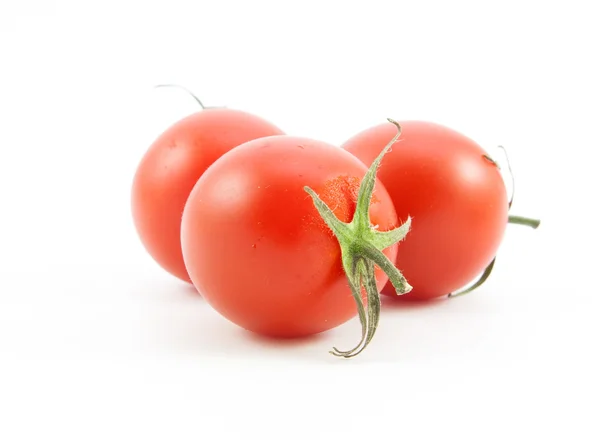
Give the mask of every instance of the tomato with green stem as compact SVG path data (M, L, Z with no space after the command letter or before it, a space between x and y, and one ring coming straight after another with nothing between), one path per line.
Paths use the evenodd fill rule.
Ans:
M396 147L388 154L377 175L390 194L400 219L410 215L413 219L412 229L399 249L395 263L413 286L413 290L401 298L425 300L447 295L465 287L483 272L482 283L491 270L508 221L509 202L505 185L497 165L477 143L458 132L442 125L421 121L401 121L402 135ZM393 129L386 123L362 131L341 145L368 165L378 153L378 146L393 133ZM536 227L536 221L514 217L510 221L526 223ZM393 286L387 285L381 293L395 296Z
M194 185L209 166L226 152L247 141L263 137L284 134L281 130L271 123L255 115L239 110L205 107L197 97L190 93L203 109L177 122L160 135L149 148L142 159L135 174L132 187L131 204L134 223L139 236L144 246L153 259L168 272L184 281L190 282L181 251L180 234L181 218L186 201Z
M399 242L410 228L410 220L401 226L389 195L374 175L385 152L398 137L393 134L379 146L388 145L368 169L356 158L344 150L316 140L291 136L274 136L248 142L223 155L200 178L191 193L183 214L181 237L184 260L193 283L209 304L226 318L247 330L274 337L297 337L319 333L342 324L358 313L362 328L362 337L356 347L349 351L332 350L333 354L345 357L356 356L372 341L379 319L379 292L389 278L399 294L410 291L410 285L393 264Z

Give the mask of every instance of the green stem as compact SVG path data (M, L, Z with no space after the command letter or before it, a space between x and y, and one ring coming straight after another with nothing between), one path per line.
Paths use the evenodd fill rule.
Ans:
M538 228L540 224L540 220L519 216L510 215L508 221L508 223L521 225L528 226L534 229Z
M472 285L457 292L449 294L448 297L453 298L467 294L476 289L484 283L489 277L492 272L496 260L496 256L486 268L478 280Z
M412 287L403 275L387 257L387 256L372 245L366 244L362 250L365 256L379 266L388 276L391 283L399 295L406 293L412 289ZM399 241L403 239L403 236Z
M395 120L387 119L397 127L397 133L373 162L362 180L358 194L356 210L351 223L346 223L338 219L326 203L321 200L316 192L307 186L303 188L310 195L317 210L325 222L335 235L340 245L342 253L342 263L353 296L355 300L362 329L361 338L356 346L346 351L341 351L334 347L330 353L337 356L348 358L356 356L366 348L374 337L380 319L380 299L375 277L375 265L379 266L388 276L399 295L408 293L412 288L401 273L382 251L386 248L394 245L403 239L410 229L410 218L402 225L392 231L380 232L373 228L370 221L369 210L376 179L376 173L382 159L399 137L401 128ZM364 286L367 296L367 307L365 308L361 293Z
M361 283L362 271L360 265L365 262L359 261L355 261L351 258L345 258L345 255L343 251L342 259L345 272L352 274L352 279L348 278L349 283L353 297L356 303L362 330L361 338L358 344L350 350L346 351L341 351L334 347L330 353L337 356L345 357L360 349L361 345L365 342L367 333L367 316L361 293Z
M486 268L478 280L474 284L459 291L454 293L448 294L448 297L453 298L467 294L471 292L479 287L487 281L493 270L496 259L495 257L491 262ZM540 220L525 217L509 215L508 223L523 225L531 227L535 230L540 224Z
M374 262L370 261L365 264L366 272L364 277L365 287L368 294L368 309L369 329L366 340L363 350L371 341L379 324L381 304L379 293L377 288L375 274L375 267ZM360 351L356 353L357 355Z
M368 302L367 305L367 318L366 327L363 323L362 336L361 340L353 349L346 351L340 351L334 347L331 353L339 357L349 358L357 356L366 348L373 338L379 322L380 316L381 303L379 294L376 283L374 262L362 260L359 263L359 269L360 277L366 289ZM359 309L364 311L364 307L361 302Z

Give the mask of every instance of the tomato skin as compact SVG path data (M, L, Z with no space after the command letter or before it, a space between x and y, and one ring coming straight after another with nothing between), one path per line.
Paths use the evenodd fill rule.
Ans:
M185 281L190 282L183 260L180 241L181 216L188 196L198 179L212 163L229 150L249 140L283 133L279 128L257 116L242 111L222 108L214 108L197 112L177 122L160 135L150 147L139 164L132 186L132 211L135 227L145 248L160 266L173 275Z
M341 221L350 222L355 209L356 193L367 168L358 159L341 149L319 141L291 136L275 136L249 142L224 155L200 178L190 195L184 211L182 223L182 246L184 258L193 283L209 304L226 318L247 330L274 337L296 337L314 334L336 327L356 315L356 306L341 264L340 245L317 211L310 197L303 189L305 184L315 190ZM377 181L370 209L371 221L383 231L399 226L391 199L381 184ZM387 283L387 276L377 269L376 277L379 290ZM383 251L389 258L394 258L397 250L395 245Z
M412 291L399 298L425 300L449 294L473 281L493 259L502 240L508 219L508 203L506 189L498 168L483 156L487 153L471 139L449 128L433 123L421 121L399 121L402 128L400 139L382 161L378 176L392 198L398 216L403 220L409 215L413 218L411 230L399 245L396 265L413 287ZM394 128L387 124L382 124L360 132L341 146L368 165L379 152L379 145L394 134ZM388 283L381 293L396 297L392 286Z

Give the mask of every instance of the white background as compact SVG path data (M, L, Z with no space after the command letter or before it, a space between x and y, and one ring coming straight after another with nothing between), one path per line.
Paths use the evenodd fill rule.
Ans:
M593 1L388 1L228 1L100 2L0 0L0 439L179 439L190 438L225 439L441 438L452 439L540 438L597 438L599 299L597 256L598 153L600 146L599 28ZM348 347L359 337L356 320L313 339L289 343L269 342L242 331L216 314L187 286L162 271L144 251L133 229L129 208L130 185L136 165L152 140L173 122L198 109L182 91L152 88L161 82L184 84L210 105L225 105L262 115L289 133L340 143L362 129L391 117L434 120L464 132L497 155L496 144L508 148L518 184L513 213L543 218L539 230L510 226L493 275L484 288L469 296L428 306L398 306L385 303L379 334L367 351L352 361L337 360L326 353L331 346Z

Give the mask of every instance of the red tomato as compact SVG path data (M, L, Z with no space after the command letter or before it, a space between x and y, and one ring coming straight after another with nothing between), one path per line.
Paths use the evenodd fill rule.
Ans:
M402 132L399 140L385 157L378 172L378 176L392 198L399 218L412 217L412 227L404 241L399 244L396 265L413 287L412 291L401 297L408 299L428 299L446 295L468 284L482 272L494 257L501 242L508 221L508 203L505 185L497 166L485 157L486 152L471 139L449 128L429 122L413 121L400 121ZM395 128L386 123L363 131L347 141L342 147L369 165L380 151L380 146L393 135ZM381 293L396 296L392 286L388 284Z
M336 327L356 315L356 308L341 261L340 245L316 209L304 186L309 186L329 205L338 219L348 223L354 214L358 188L367 168L356 158L344 150L316 140L289 136L275 136L249 142L224 155L205 172L192 191L185 208L182 221L182 248L187 269L196 288L217 311L237 325L261 334L280 337L294 337L314 334ZM374 195L369 208L371 223L376 224L381 231L387 231L398 226L398 219L389 196L381 184L376 182ZM377 268L375 273L378 290L388 281L386 274ZM385 249L384 254L393 261L397 249L395 245ZM380 150L390 140L386 139L380 146Z
M204 110L184 118L169 128L152 144L140 163L133 182L132 195L132 212L135 225L142 242L149 253L163 268L175 276L185 281L190 281L183 260L180 241L180 228L182 212L190 192L199 178L212 163L229 150L247 141L267 136L282 134L282 131L270 123L254 115L236 110L221 108L214 108Z

